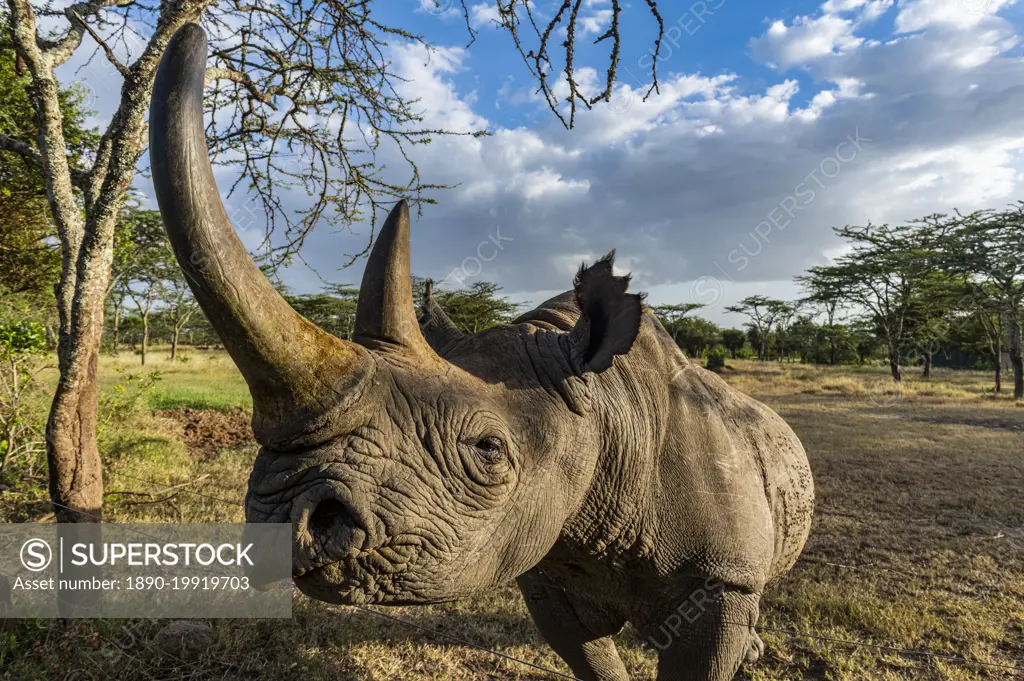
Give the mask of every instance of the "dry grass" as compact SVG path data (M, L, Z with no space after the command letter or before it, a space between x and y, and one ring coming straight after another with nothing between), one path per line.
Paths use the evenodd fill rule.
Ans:
M910 380L897 394L881 368L834 368L731 362L727 380L778 410L800 435L809 454L818 489L818 509L808 548L790 576L766 597L761 613L768 658L739 677L761 681L812 679L843 681L913 679L950 680L1022 678L1023 672L847 645L845 640L958 655L1024 668L1024 404L986 396L991 377L976 373L939 373L930 381ZM547 679L555 677L443 639L432 632L442 632L546 667L568 671L539 638L513 586L450 605L386 610L427 630L417 629L350 608L328 606L297 595L293 620L213 620L219 642L200 660L172 661L156 653L149 643L162 622L149 620L23 621L8 629L1 675L11 679L300 679L304 681L359 679ZM206 461L190 455L180 438L180 423L150 415L107 436L104 444L109 490L159 491L161 486L197 480L170 503L130 507L118 496L111 497L105 513L116 521L241 521L240 501L254 449L247 445ZM153 404L214 408L245 396L244 386L224 357L199 357L186 364L163 368ZM629 629L620 636L620 651L635 679L653 679L654 655Z

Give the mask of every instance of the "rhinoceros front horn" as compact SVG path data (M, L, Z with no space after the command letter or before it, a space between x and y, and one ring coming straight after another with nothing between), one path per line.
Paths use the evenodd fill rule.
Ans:
M178 30L169 43L156 75L150 114L150 149L153 180L163 221L178 260L199 303L248 384L254 401L253 429L262 444L288 443L316 429L329 414L345 408L358 392L357 388L375 364L366 349L332 336L296 313L260 271L235 233L218 194L207 152L203 121L203 95L207 48L206 35L200 27L191 23Z

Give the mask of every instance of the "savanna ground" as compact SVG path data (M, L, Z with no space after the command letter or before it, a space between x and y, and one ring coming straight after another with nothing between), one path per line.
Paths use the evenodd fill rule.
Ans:
M768 654L755 668L741 670L739 678L766 681L796 680L1005 679L1024 677L1024 403L988 395L991 379L986 373L938 371L929 382L911 376L902 392L894 393L884 368L822 367L731 361L724 375L733 385L772 406L793 426L806 447L816 479L818 507L809 543L798 565L763 601L761 623ZM540 639L513 585L471 600L438 606L383 610L406 624L363 611L314 602L296 593L292 620L210 620L217 642L197 659L177 659L159 651L152 641L165 621L143 620L11 621L4 626L0 678L21 680L280 679L324 680L461 679L551 679L557 677L442 638L441 632L554 670L568 671ZM157 350L146 368L162 375L148 390L131 353L102 359L105 413L113 415L103 428L108 520L139 522L240 522L247 473L256 450L246 430L250 399L240 376L223 353L188 350L190 361L173 365ZM0 512L9 523L48 518L44 483L40 476L0 495ZM654 679L654 649L627 629L618 637L620 653L635 679ZM928 651L940 656L965 656L1018 670L896 652L886 647ZM871 643L875 648L852 646L844 641Z

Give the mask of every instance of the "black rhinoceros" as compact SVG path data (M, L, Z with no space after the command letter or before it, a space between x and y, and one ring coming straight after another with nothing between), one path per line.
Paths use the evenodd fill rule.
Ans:
M628 278L614 275L610 256L580 270L572 289L508 324L464 337L429 296L417 319L410 279L408 208L402 201L392 210L371 252L362 282L352 343L327 334L294 311L252 262L224 213L207 155L202 106L207 43L201 28L188 24L170 42L157 75L150 121L153 181L166 228L195 295L248 384L254 401L253 430L261 446L248 487L246 514L249 522L291 522L294 533L294 582L312 598L343 604L425 604L468 596L517 579L543 636L582 680L621 681L628 678L611 638L629 621L659 650L659 679L724 681L763 650L755 629L762 589L792 566L807 539L813 507L813 481L801 443L778 415L686 359L637 294L627 293Z

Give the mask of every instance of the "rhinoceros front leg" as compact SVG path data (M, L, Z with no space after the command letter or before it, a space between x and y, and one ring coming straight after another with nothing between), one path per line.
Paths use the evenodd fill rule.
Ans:
M518 579L518 584L533 619L542 635L552 648L571 668L574 675L583 681L630 681L626 670L619 657L611 637L625 625L625 618L599 610L548 581L539 571L531 571Z
M763 652L764 646L754 629L759 614L759 595L726 588L715 593L699 592L700 598L691 597L668 611L662 610L662 616L644 627L645 633L658 651L658 681L732 681L741 664L756 662Z

